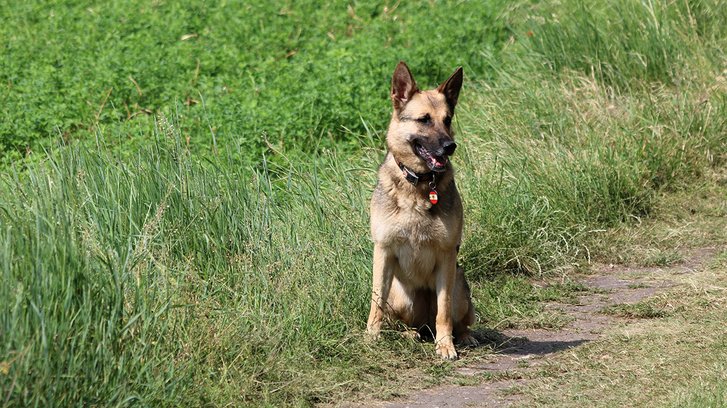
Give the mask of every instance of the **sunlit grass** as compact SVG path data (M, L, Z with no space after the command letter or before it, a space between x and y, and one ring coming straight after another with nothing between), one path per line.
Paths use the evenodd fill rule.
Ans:
M161 109L130 131L102 116L87 129L94 143L72 143L36 155L37 161L5 167L0 188L0 397L15 405L306 405L367 393L385 396L406 380L396 370L412 370L411 378L431 379L450 371L435 356L431 344L414 343L389 332L381 343L367 343L362 336L370 290L371 243L368 236L368 201L382 153L382 127L362 118L373 111L379 124L386 122L388 70L377 66L383 73L355 86L384 85L355 122L362 125L345 134L346 143L316 150L305 136L288 146L270 144L252 167L241 165L240 156L251 154L244 143L220 143L207 155L188 141L214 129L207 119L247 129L247 117L207 110ZM595 21L627 50L652 49L630 33L603 23L613 10L579 11L526 35L541 6L500 9L498 24L513 23L516 36L482 61L498 80L466 82L455 122L460 147L453 159L464 202L466 222L461 260L472 282L479 322L486 327L558 326L557 320L541 318L540 300L566 299L580 288L536 289L522 276L559 273L587 265L595 252L608 247L606 230L649 216L658 194L679 189L725 161L727 120L726 84L714 51L723 46L724 32L709 3L702 3L701 14L692 13L697 35L677 29L684 16L671 8L655 17L666 20L656 46L678 47L687 57L656 59L653 73L640 73L618 49L608 58L609 75L593 75L582 62L586 55L599 55L611 43L571 44L592 27L579 22ZM316 135L330 129L301 117L287 104L278 110L259 107L263 118L282 118ZM435 81L443 60L433 65L415 48L411 64L415 77L421 69L423 81ZM236 134L258 147L265 144L258 132ZM393 64L400 57L390 50L381 54ZM135 140L119 154L118 145L130 137ZM328 101L327 92L310 90L318 99ZM574 48L549 46L565 39ZM344 56L334 55L330 61L343 65ZM624 1L619 11L637 7ZM332 85L320 77L312 85ZM344 82L358 84L352 74Z

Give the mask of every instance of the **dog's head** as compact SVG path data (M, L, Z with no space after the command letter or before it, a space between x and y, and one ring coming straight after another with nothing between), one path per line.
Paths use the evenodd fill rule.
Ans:
M449 162L448 157L453 154L456 147L451 124L463 79L462 67L457 68L447 80L433 90L420 91L407 65L400 61L393 73L391 93L394 111L387 135L387 147L397 161L417 172L442 172L447 170Z

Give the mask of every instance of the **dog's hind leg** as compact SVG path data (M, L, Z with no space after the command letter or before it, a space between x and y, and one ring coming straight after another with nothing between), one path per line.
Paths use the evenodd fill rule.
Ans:
M454 335L459 345L471 347L475 347L479 345L478 341L473 337L469 328L475 321L474 307L471 300L471 292L466 280L462 266L457 265L457 279L455 284L454 317L455 322Z
M469 308L464 317L455 324L454 331L454 335L458 345L469 347L476 347L480 344L472 335L469 326L474 323L474 309L470 301L468 299Z
M400 321L408 327L411 327L415 325L415 291L406 287L395 275L392 279L391 288L387 299L387 303L391 317Z
M406 330L402 334L403 337L415 340L421 340L421 335L417 329L419 325L418 320L419 319L417 307L417 291L408 288L403 284L394 275L388 300L388 303L391 307L391 311L392 317L396 319L406 326Z

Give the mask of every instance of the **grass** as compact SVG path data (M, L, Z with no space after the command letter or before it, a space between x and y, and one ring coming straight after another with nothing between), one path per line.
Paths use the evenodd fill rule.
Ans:
M554 5L489 3L483 8L466 2L395 5L298 3L235 7L166 2L122 6L19 3L0 8L2 40L9 57L0 62L4 168L0 196L0 397L6 405L308 405L337 401L361 394L394 395L402 385L437 382L452 366L437 359L431 344L410 343L391 331L377 344L362 340L370 288L371 245L368 236L368 199L381 156L390 66L406 58L420 83L432 85L462 63L468 76L455 124L461 148L454 159L467 214L461 260L472 282L479 323L485 327L557 325L557 320L541 317L541 300L568 299L579 287L536 288L525 278L532 275L563 276L599 257L615 253L613 232L660 210L658 197L719 170L727 150L727 84L719 56L726 37L718 2L657 5L644 27L632 24L643 17L643 9L624 0L618 7L587 10L565 1L558 10L578 10L551 20ZM594 23L609 41L574 43L590 33ZM630 13L627 27L609 24L616 13ZM30 160L13 163L28 147L37 153ZM431 15L446 15L453 23L446 29ZM609 75L593 74L583 61L590 61ZM658 22L658 35L642 35L651 23ZM654 65L653 72L633 64L632 58ZM51 147L59 134L65 140L61 147Z
M693 408L704 407L719 407L727 405L727 387L722 379L717 378L707 380L707 384L695 384L694 390L681 397L678 398L677 402L671 405L675 407ZM725 368L716 364L714 372L725 372Z
M677 317L645 321L630 328L619 330L606 341L589 344L576 350L552 365L528 392L535 402L532 406L581 406L585 403L594 406L642 406L646 404L684 406L688 402L695 406L721 406L717 401L724 397L719 391L727 375L721 362L725 354L724 339L720 338L719 329L724 322L714 309L698 305L686 306L689 311ZM713 404L699 405L709 401Z
M615 263L639 266L665 266L652 261L660 258L659 254L668 254L669 258L676 259L676 250L681 253L680 259L695 249L713 246L722 239L722 232L725 226L724 220L727 215L727 209L721 204L720 195L726 179L723 168L699 180L694 182L691 187L660 196L656 202L654 210L659 215L658 219L648 218L640 221L637 228L623 225L604 233L602 237L604 244L596 260L606 263Z
M615 252L642 251L646 254L667 248L673 248L674 242L680 242L688 272L654 270L646 276L651 279L671 281L671 288L653 297L631 305L621 304L608 309L611 314L634 319L627 324L612 327L599 339L550 358L525 386L518 388L523 406L641 406L648 405L663 406L718 407L724 405L724 385L727 375L723 362L727 351L723 327L725 323L723 308L727 300L727 253L724 249L727 242L724 213L727 203L721 199L725 194L724 175L721 171L707 177L699 183L678 193L665 195L657 199L658 215L628 228L610 232ZM644 270L636 262L634 269L625 271L624 276L640 277Z
M662 318L668 316L670 312L659 307L651 302L641 302L634 304L620 304L611 306L603 309L601 313L632 319L639 319Z
M606 88L589 78L571 77L556 82L540 81L534 73L526 86L519 79L503 80L502 88L486 89L474 96L475 116L481 120L461 119L465 127L464 137L473 159L463 171L471 182L462 187L472 206L483 210L468 218L470 233L476 237L464 253L465 263L471 263L470 270L490 270L495 264L536 273L568 262L573 259L591 257L587 247L581 244L597 238L603 229L640 218L653 210L655 193L698 174L700 165L715 165L718 160L705 155L690 157L692 151L723 151L725 121L705 114L691 97L665 89L643 94L629 94L613 97ZM701 129L712 128L712 139L690 137L689 126L701 121ZM725 110L725 99L714 93L717 110ZM655 104L645 109L643 98ZM681 115L667 115L678 110Z
M724 405L725 397L724 385L727 375L723 361L727 348L723 327L725 323L723 309L726 300L725 291L725 263L703 267L687 275L675 275L681 284L660 296L679 312L656 316L636 316L650 319L635 322L623 327L616 328L602 340L593 342L552 359L536 379L524 390L530 399L528 406L640 406L649 405L683 407L719 407Z
M308 153L325 149L351 150L358 147L360 133L385 127L389 107L385 104L391 72L399 58L417 67L418 81L430 85L447 76L457 64L464 65L470 79L492 78L494 57L509 35L506 22L497 15L507 2L491 0L476 5L452 1L418 4L403 2L321 2L309 1L252 3L165 2L87 3L11 2L0 10L0 44L5 57L0 63L0 156L8 163L33 151L40 152L59 136L71 140L92 141L99 130L123 152L145 144L159 114L179 117L179 131L196 152L207 154L222 150L237 157L242 164L258 164L263 153L274 151L296 152L304 148ZM443 17L453 22L444 30L440 29Z
M583 288L576 285L560 285L556 284L545 287L536 286L524 277L516 277L505 275L501 275L491 279L473 284L473 299L479 319L483 326L497 330L501 330L509 328L559 328L568 322L562 314L545 310L543 304L547 302L560 301L572 301L578 292L582 292Z
M545 57L548 65L556 70L574 70L593 77L607 85L619 89L630 89L647 87L656 82L678 85L692 76L706 74L697 67L701 64L721 64L723 60L725 28L712 25L720 18L716 12L723 4L720 0L672 2L638 2L625 0L606 3L574 3L570 9L559 4L542 3L535 6L540 12L531 19L534 49ZM698 48L684 46L688 44L699 44Z

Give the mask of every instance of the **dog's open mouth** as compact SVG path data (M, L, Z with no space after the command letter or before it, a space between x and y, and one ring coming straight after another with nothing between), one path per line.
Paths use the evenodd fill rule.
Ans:
M420 144L415 142L414 147L416 154L425 161L428 167L433 171L443 171L448 163L448 159L447 156L438 156L432 153Z

